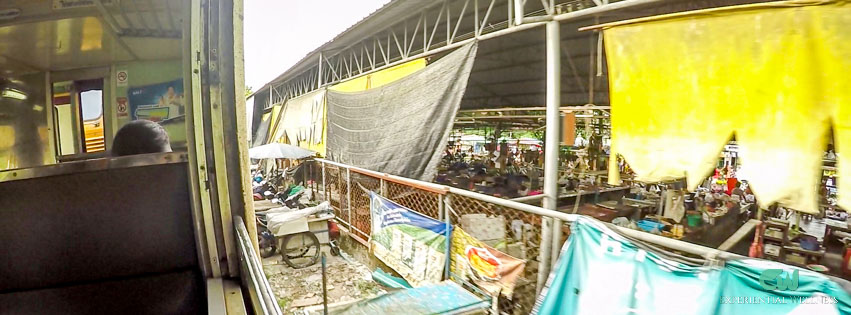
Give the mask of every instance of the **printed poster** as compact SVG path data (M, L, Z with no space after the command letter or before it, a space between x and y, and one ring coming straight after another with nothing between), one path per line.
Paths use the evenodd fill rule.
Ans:
M468 234L459 227L454 227L451 238L451 273L463 279L469 279L481 288L494 296L499 294L511 299L517 279L524 273L525 261L506 254L491 247Z
M160 122L173 118L184 115L185 105L182 79L178 79L173 81L138 87L130 87L128 90L128 95L130 106L130 114L132 120L143 119Z
M447 224L417 213L412 210L399 205L373 192L370 192L371 201L370 205L372 221L372 228L370 241L373 254L379 259L397 272L414 287L430 284L435 284L441 281L445 265L446 240Z

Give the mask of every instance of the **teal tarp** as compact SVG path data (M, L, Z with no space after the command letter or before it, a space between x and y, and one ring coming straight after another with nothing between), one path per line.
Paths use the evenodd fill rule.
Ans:
M572 227L570 238L565 242L560 258L539 297L534 309L533 314L675 314L679 315L700 314L851 314L851 297L838 284L815 272L774 262L756 259L746 259L725 262L722 266L696 266L679 262L662 253L634 243L592 219L580 218ZM799 271L798 286L795 290L765 290L760 283L760 277L766 269L782 269L784 278L794 271Z
M401 278L393 276L385 272L379 268L376 268L372 275L372 279L382 285L389 288L396 289L408 289L413 288L408 282Z

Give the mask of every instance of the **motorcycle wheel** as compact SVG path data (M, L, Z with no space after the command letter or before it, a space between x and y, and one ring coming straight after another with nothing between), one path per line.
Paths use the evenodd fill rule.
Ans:
M278 243L274 236L267 230L265 226L260 226L258 223L257 230L257 244L260 249L260 257L267 258L272 257L278 250Z
M277 248L281 249L280 254L289 258L292 259L300 258L308 254L311 248L307 246L300 246L296 248L292 248L293 245L287 250L282 250L286 248L286 243L283 243L287 240L285 236L284 238L279 238L277 244ZM296 241L293 241L294 245Z
M260 249L260 257L267 258L272 257L278 250L278 248L274 245L270 245L268 246L261 246Z
M341 251L339 247L337 246L336 241L332 241L334 240L330 241L330 253L334 256L339 256L341 255Z
M290 235L284 236L280 249L283 260L286 264L295 269L305 268L316 263L320 255L320 244L318 238L311 232L304 232Z

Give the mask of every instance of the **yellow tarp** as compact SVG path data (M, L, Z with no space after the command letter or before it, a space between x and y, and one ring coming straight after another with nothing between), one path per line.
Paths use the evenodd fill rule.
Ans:
M826 134L832 122L836 132L837 153L848 152L839 163L840 196L844 206L851 209L851 183L844 185L843 178L851 178L851 150L851 103L851 85L846 78L851 69L851 7L842 3L785 2L734 7L613 26L604 30L610 85L610 100L612 107L612 150L624 156L641 180L652 181L686 177L692 189L711 172L725 143L734 133L739 145L741 161L762 207L777 202L801 211L817 212L817 191L820 181L822 157L826 144Z
M368 75L358 77L342 83L330 87L331 90L347 92L357 92L379 87L402 78L425 67L426 63L425 59L418 59ZM322 116L323 122L322 129L321 142L314 142L307 140L299 141L298 146L319 152L321 156L326 156L326 151L327 129L326 125L327 121L327 109L323 103L323 112ZM289 141L283 135L283 129L281 132L273 134L275 142L288 143Z
M427 63L424 58L420 58L371 74L361 76L333 86L329 88L334 91L345 92L357 92L379 87L395 81L424 68Z
M265 142L269 143L276 142L274 136L278 133L278 129L280 124L280 114L282 109L284 105L282 104L278 104L273 106L271 110L269 120L270 118L270 126L268 130L267 141ZM265 120L265 114L263 118Z

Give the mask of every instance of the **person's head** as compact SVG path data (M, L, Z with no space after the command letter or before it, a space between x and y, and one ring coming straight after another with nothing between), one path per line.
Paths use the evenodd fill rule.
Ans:
M172 151L168 135L163 127L156 123L148 120L134 120L119 129L114 138L112 149L112 155L117 156L121 156L151 153L168 152Z
M736 188L741 188L741 182L736 182L735 185Z

